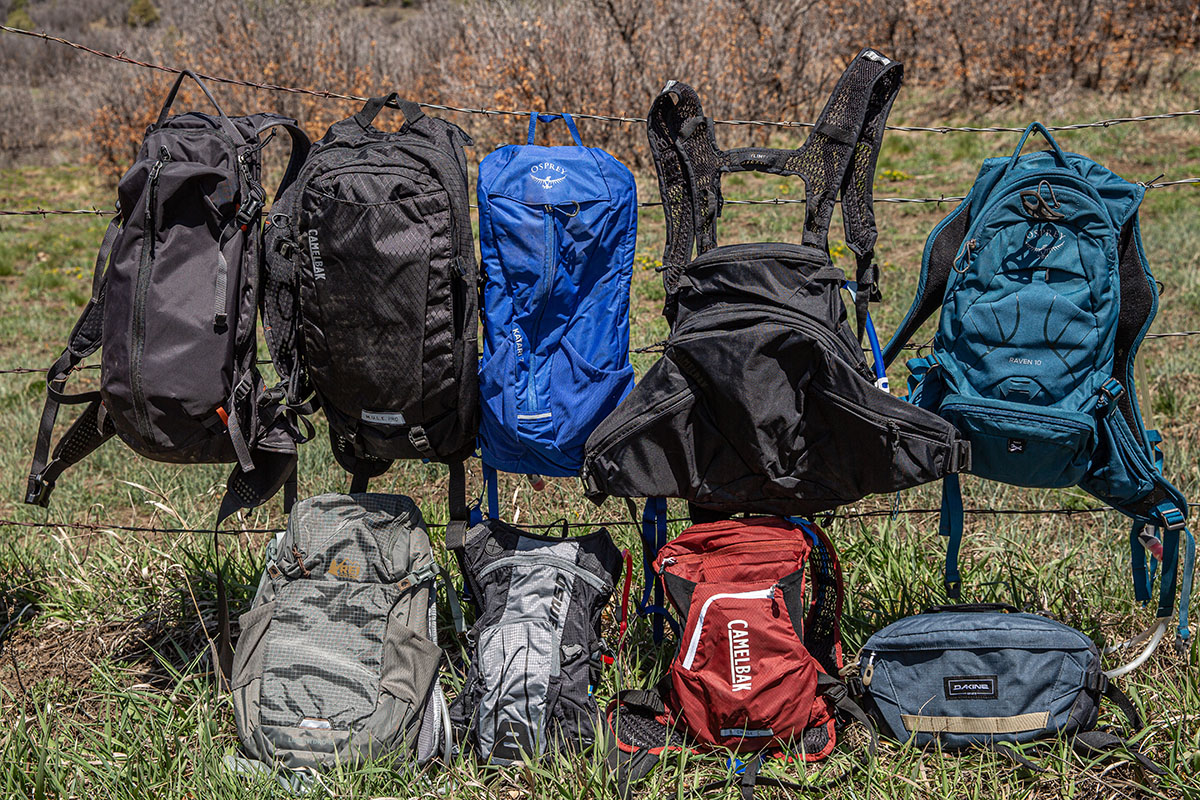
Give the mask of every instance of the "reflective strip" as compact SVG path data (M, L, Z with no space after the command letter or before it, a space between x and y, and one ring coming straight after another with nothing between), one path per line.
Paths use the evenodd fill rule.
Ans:
M775 585L767 589L738 593L714 594L705 601L701 608L697 622L688 646L686 654L681 664L684 669L691 669L694 661L703 629L705 615L712 602L722 599L769 599L775 594Z
M518 414L516 419L523 420L534 420L549 419L553 416L551 412L544 412L546 413L530 414Z
M929 716L909 714L901 714L901 721L908 731L915 733L990 734L1010 734L1045 729L1049 719L1049 711L1002 717Z

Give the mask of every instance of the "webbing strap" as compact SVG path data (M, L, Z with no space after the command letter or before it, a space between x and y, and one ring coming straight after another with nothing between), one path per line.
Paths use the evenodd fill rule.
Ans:
M932 716L913 714L901 714L901 719L907 731L915 733L989 734L1011 734L1044 729L1049 719L1049 711L998 717Z
M652 639L655 645L661 645L664 638L664 618L674 626L674 622L665 606L665 599L662 583L655 579L652 565L660 549L667 543L667 498L647 498L642 515L641 535L643 550L644 587L640 612L645 615L652 615Z
M557 119L561 119L565 121L575 145L582 146L582 142L575 123L570 114L566 113L545 113L531 112L528 133L527 145L534 145L536 137L536 127L539 122L546 124Z
M445 541L447 549L456 553L466 575L464 555L466 543L466 535L469 519L469 510L467 504L465 466L461 460L449 464L448 503L449 518L446 528Z
M487 511L489 518L496 520L500 519L499 511L500 507L498 493L498 478L497 471L492 467L484 463L482 467L482 471L485 488L487 507Z
M959 555L963 533L964 517L960 480L958 474L951 474L943 479L943 490L939 523L939 534L947 538L947 546L944 579L944 586L948 599L955 601L961 598L961 578L958 565Z

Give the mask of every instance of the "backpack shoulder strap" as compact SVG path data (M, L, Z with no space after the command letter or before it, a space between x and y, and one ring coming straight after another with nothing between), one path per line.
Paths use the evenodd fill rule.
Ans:
M713 119L705 116L697 92L686 84L670 81L652 104L648 119L648 132L668 228L662 269L668 297L667 316L672 317L671 300L682 272L694 253L703 253L717 246L716 223L723 205L720 182L722 174L750 170L804 179L806 204L803 244L825 249L834 203L845 185L852 186L851 200L855 208L847 225L857 248L869 254L875 241L870 189L860 184L872 175L886 118L899 87L903 66L869 49L861 52L849 65L835 87L806 142L797 150L747 147L724 151L716 144Z
M809 571L811 601L804 623L804 646L830 676L837 676L843 665L841 646L840 625L844 600L844 584L836 552L826 534L816 524L801 522L801 527L814 543L809 554Z
M896 359L917 331L942 305L955 259L961 248L971 221L970 211L974 189L935 228L928 238L924 247L917 291L910 309L882 351L883 364L886 368Z
M256 133L261 139L262 135L275 128L281 128L287 133L290 139L290 153L288 163L274 196L275 200L279 199L286 190L294 183L306 161L311 147L311 141L307 135L294 120L273 115L260 123L257 128Z
M104 411L98 390L66 395L62 390L71 372L101 346L106 286L110 256L123 224L123 217L118 212L109 223L95 262L91 296L69 336L67 347L46 373L47 396L37 434L25 499L25 503L47 507L58 476L69 467L83 459L115 434L115 427ZM84 412L77 418L50 454L50 443L59 409L62 404L87 404Z

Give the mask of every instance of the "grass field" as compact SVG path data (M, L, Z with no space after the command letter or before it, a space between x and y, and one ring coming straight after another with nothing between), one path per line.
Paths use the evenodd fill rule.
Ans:
M0 795L6 797L267 797L278 791L268 779L248 780L228 773L221 759L237 747L231 708L209 680L204 645L216 622L211 535L121 530L117 527L203 528L211 523L227 472L224 467L180 467L145 462L114 440L62 480L49 512L20 504L43 390L39 374L0 374ZM846 798L1200 797L1200 677L1194 640L1186 657L1166 645L1124 683L1150 724L1138 741L1170 774L1158 781L1119 758L1089 762L1058 741L1029 753L1047 771L1033 774L988 754L950 755L887 743L872 768L830 794ZM1080 491L1015 489L964 479L967 507L1028 509L1029 515L972 515L964 545L964 597L1049 610L1103 642L1121 641L1145 626L1152 611L1135 607L1127 568L1126 523L1117 513L1043 514L1048 508L1087 509L1097 502ZM92 217L0 217L0 368L47 365L57 354L89 290L91 266L106 220ZM936 514L833 521L827 528L840 550L849 587L844 631L846 652L853 654L874 629L943 599ZM329 774L314 792L336 797L579 798L604 796L610 787L600 756L591 754L494 772L464 761L424 773L367 769ZM1142 406L1166 440L1166 473L1192 499L1200 498L1200 351L1194 338L1163 338L1143 346L1139 375ZM1200 187L1184 186L1148 192L1141 222L1149 259L1164 289L1155 332L1200 328ZM1015 134L888 135L875 186L878 196L934 196L964 194L983 158L1012 150ZM1131 180L1200 176L1200 123L1192 118L1061 134L1064 148L1090 155ZM950 206L878 204L885 301L875 318L883 336L897 325L914 291L923 239ZM112 194L86 166L0 170L0 208L107 208ZM506 478L500 487L505 514L518 523L589 522L625 519L624 504L590 505L575 480L554 480L539 494L521 479ZM647 208L641 217L632 309L635 349L665 338L657 264L663 239L661 211ZM1036 110L1053 123L1195 105L1200 76L1193 76L1187 91L1156 97L1097 98ZM659 676L671 649L652 646L646 623L637 622L624 652L596 692L603 701L620 688L647 686ZM721 229L724 242L794 239L802 207L727 206ZM400 463L371 488L413 496L431 523L445 522L446 474L442 467ZM638 796L683 797L724 771L724 758L681 756L659 767ZM225 536L238 607L248 604L268 533ZM323 433L301 453L301 496L346 488ZM801 187L781 179L734 175L725 184L727 198L797 196ZM285 521L278 499L229 526L231 530L281 527ZM938 486L904 492L902 508L937 507ZM618 542L638 552L636 528L613 527ZM889 508L894 498L879 496L846 511ZM643 199L658 199L653 175L639 176ZM847 766L854 750L841 747L829 770ZM853 262L835 232L834 252L843 267ZM634 354L639 375L656 356ZM1009 114L990 120L1021 125L1026 119ZM903 386L904 368L895 365L891 383ZM477 462L469 475L474 492L481 486ZM683 505L672 500L671 517L683 516ZM797 779L797 768L768 768ZM906 121L903 101L892 121Z

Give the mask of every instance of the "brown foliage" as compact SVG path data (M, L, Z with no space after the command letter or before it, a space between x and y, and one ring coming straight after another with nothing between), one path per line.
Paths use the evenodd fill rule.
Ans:
M1193 63L1200 17L1193 0L992 0L949 4L927 0L432 0L418 11L370 11L348 3L317 0L261 0L239 3L197 0L165 10L157 29L137 32L143 45L130 52L150 59L232 77L357 94L397 91L415 100L471 107L577 111L620 116L642 116L664 81L675 77L697 86L712 117L811 119L845 63L862 45L873 45L906 63L909 84L945 89L957 106L1016 101L1066 88L1124 90L1154 79L1173 82ZM115 178L126 165L172 77L115 64L92 72L106 79L87 135L88 149L105 173ZM217 85L214 89L230 114L272 109L297 117L315 137L354 106L317 97ZM632 162L648 161L642 125L580 122L586 142L611 149ZM470 132L482 150L524 137L524 120L505 116L448 115ZM772 129L736 128L721 131L728 144L762 141ZM203 98L193 91L179 98L180 108L203 108Z

